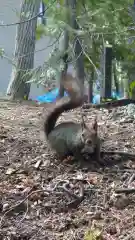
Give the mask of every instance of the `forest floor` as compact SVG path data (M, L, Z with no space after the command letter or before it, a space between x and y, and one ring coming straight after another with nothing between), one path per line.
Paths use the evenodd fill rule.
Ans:
M13 240L53 240L57 239L66 240L76 240L85 239L92 240L96 239L115 240L131 240L135 238L135 157L123 159L119 156L104 156L106 164L102 167L95 162L86 162L86 166L80 168L77 163L67 162L60 162L47 147L47 145L43 137L41 115L44 107L30 104L10 103L5 101L0 104L0 240L4 239ZM103 110L95 110L89 109L86 113L86 121L89 125L96 114L98 116L99 134L104 140L101 147L106 150L117 150L135 153L135 106L128 105L127 107L116 108L111 111ZM72 119L80 122L80 109L63 114L59 121ZM91 233L99 235L99 238L90 237ZM117 189L123 190L118 194ZM129 192L132 188L132 193Z

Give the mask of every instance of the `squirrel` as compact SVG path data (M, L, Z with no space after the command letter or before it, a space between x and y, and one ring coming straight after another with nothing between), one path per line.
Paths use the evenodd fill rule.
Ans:
M50 110L44 122L44 132L47 140L50 146L56 153L58 157L62 160L66 159L67 157L72 156L78 160L83 159L83 155L88 153L89 155L96 154L97 160L100 161L100 141L97 135L97 120L95 120L93 124L89 128L85 123L83 118L81 123L77 123L70 121L61 123L55 126L57 120L62 113L69 110L82 106L83 102L84 90L83 83L82 86L78 78L74 78L71 74L67 74L63 76L62 82L64 87L64 89L68 92L68 96L58 99L54 105Z

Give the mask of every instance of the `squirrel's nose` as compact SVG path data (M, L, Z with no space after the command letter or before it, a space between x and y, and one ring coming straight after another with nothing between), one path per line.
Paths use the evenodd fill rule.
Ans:
M86 146L82 149L81 153L84 154L82 153L92 154L94 151L94 147L92 146Z

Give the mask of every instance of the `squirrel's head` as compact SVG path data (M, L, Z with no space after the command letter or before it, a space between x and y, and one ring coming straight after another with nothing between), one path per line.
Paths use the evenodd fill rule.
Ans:
M82 150L82 153L86 153L90 154L94 153L96 145L97 145L98 138L97 129L97 119L95 118L94 122L89 127L85 124L84 119L82 119L82 123L81 124L82 128L81 137L84 147Z

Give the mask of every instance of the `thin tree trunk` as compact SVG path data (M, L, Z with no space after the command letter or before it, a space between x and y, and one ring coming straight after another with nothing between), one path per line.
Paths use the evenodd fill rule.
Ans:
M62 81L63 77L66 75L68 66L67 60L68 58L68 53L65 52L67 51L69 44L69 34L68 30L65 30L64 34L64 38L63 42L64 42L63 50L64 54L62 58L64 63L64 68L62 72L61 73L60 81L59 90L59 98L63 97L64 95L64 89ZM67 1L69 0L65 0Z
M119 93L119 85L117 75L116 69L116 65L114 61L113 66L113 70L114 78L114 82L117 96Z
M69 31L66 29L64 32L63 47L63 51L64 55L62 59L63 59L64 64L64 68L62 72L61 73L60 81L59 86L59 98L63 97L64 95L64 88L62 82L63 77L64 77L67 72L68 65L67 61L68 57L68 53L66 52L68 52L69 42ZM64 4L66 8L69 8L69 0L65 0L65 3ZM67 15L67 20L66 18L67 23L69 22L68 13Z
M94 68L93 68L91 73L90 78L88 85L88 103L92 103L93 97L93 87L94 73Z
M35 42L36 38L35 40L37 22L37 18L33 18L35 19L29 21L25 23L19 24L17 27L16 37L15 52L14 54L15 56L16 67L13 67L11 77L7 90L7 95L11 95L11 99L21 99L28 98L30 90L30 84L26 83L29 79L28 75L26 76L25 77L26 72L31 70L34 66L34 60ZM21 7L20 20L20 22L31 18L37 15L39 11L40 1L41 0L34 0L30 1L26 0L23 0Z
M74 39L75 43L75 51L76 67L76 76L80 81L83 87L84 83L84 79L85 75L84 68L84 57L82 49L82 42L79 36L76 36L75 41ZM78 30L79 28L78 24L77 23L76 19L77 15L76 17L77 1L75 0L70 0L71 10L72 8L71 17L71 24L72 28Z
M103 52L104 60L104 73L103 84L103 88L101 90L101 98L111 98L112 86L112 47L111 45L108 45L104 46L104 54Z
M92 103L93 99L93 86L95 75L95 70L93 66L91 68L91 73L89 82L88 87L88 102L91 103ZM94 40L92 40L92 58L94 62L95 65L96 61L96 57L95 54L96 50L96 46Z

